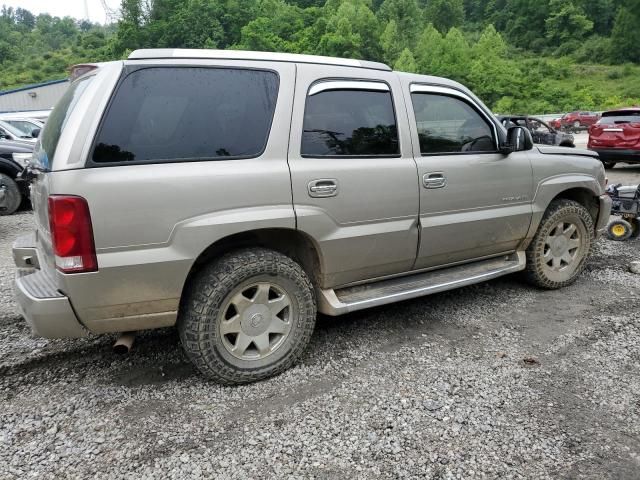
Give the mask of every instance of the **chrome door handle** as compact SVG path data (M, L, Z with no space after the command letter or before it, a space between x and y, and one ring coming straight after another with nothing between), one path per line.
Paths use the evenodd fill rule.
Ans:
M447 183L446 178L443 173L439 172L428 173L423 175L422 180L423 178L423 184L424 188L430 189L434 189L441 188L445 187Z
M309 182L308 187L308 192L311 197L318 198L332 197L337 195L338 191L338 187L337 180L333 179L320 179Z

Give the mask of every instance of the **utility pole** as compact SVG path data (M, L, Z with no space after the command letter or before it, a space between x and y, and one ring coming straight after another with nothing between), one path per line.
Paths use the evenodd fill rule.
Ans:
M84 18L86 21L90 21L88 5L88 0L84 0Z
M105 13L105 21L107 24L114 23L119 19L119 13L118 9L111 8L108 4L106 0L100 0L103 9ZM86 2L88 0L85 0L85 4Z

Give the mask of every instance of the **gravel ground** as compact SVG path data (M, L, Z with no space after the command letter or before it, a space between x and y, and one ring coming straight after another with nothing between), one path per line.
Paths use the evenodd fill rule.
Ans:
M204 381L186 360L174 329L147 332L139 337L130 356L118 357L111 352L112 335L79 340L47 340L32 338L11 300L12 263L9 246L14 237L31 228L31 214L27 212L0 218L0 392L0 479L109 478L321 478L325 479L370 478L640 478L640 276L627 272L627 264L638 257L640 241L618 243L601 239L586 270L577 283L561 291L532 290L513 276L447 293L336 318L320 318L312 343L301 364L277 378L244 387L223 387Z

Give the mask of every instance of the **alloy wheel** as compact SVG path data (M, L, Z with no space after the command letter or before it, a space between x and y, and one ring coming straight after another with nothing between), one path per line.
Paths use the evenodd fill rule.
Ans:
M262 359L270 355L282 345L289 334L292 326L292 309L290 296L282 287L268 282L260 282L248 286L244 286L230 295L221 311L222 318L219 324L219 329L223 345L228 352L235 357L244 360L257 360Z

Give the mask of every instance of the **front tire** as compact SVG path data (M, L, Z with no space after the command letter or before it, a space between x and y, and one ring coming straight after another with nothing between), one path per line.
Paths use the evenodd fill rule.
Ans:
M253 248L233 252L206 266L193 278L186 290L178 322L178 329L183 346L189 358L205 376L222 384L231 385L249 383L279 374L289 368L298 360L310 341L316 321L316 306L313 286L301 266L281 253L261 248Z
M20 206L22 202L22 196L19 188L16 182L12 178L5 174L0 173L0 187L4 187L5 191L4 201L5 207L0 209L0 216L14 214Z
M576 201L561 199L552 202L545 213L535 236L526 252L527 264L525 271L525 277L529 283L541 288L550 289L556 289L572 284L582 271L591 250L594 228L593 220L587 209Z

